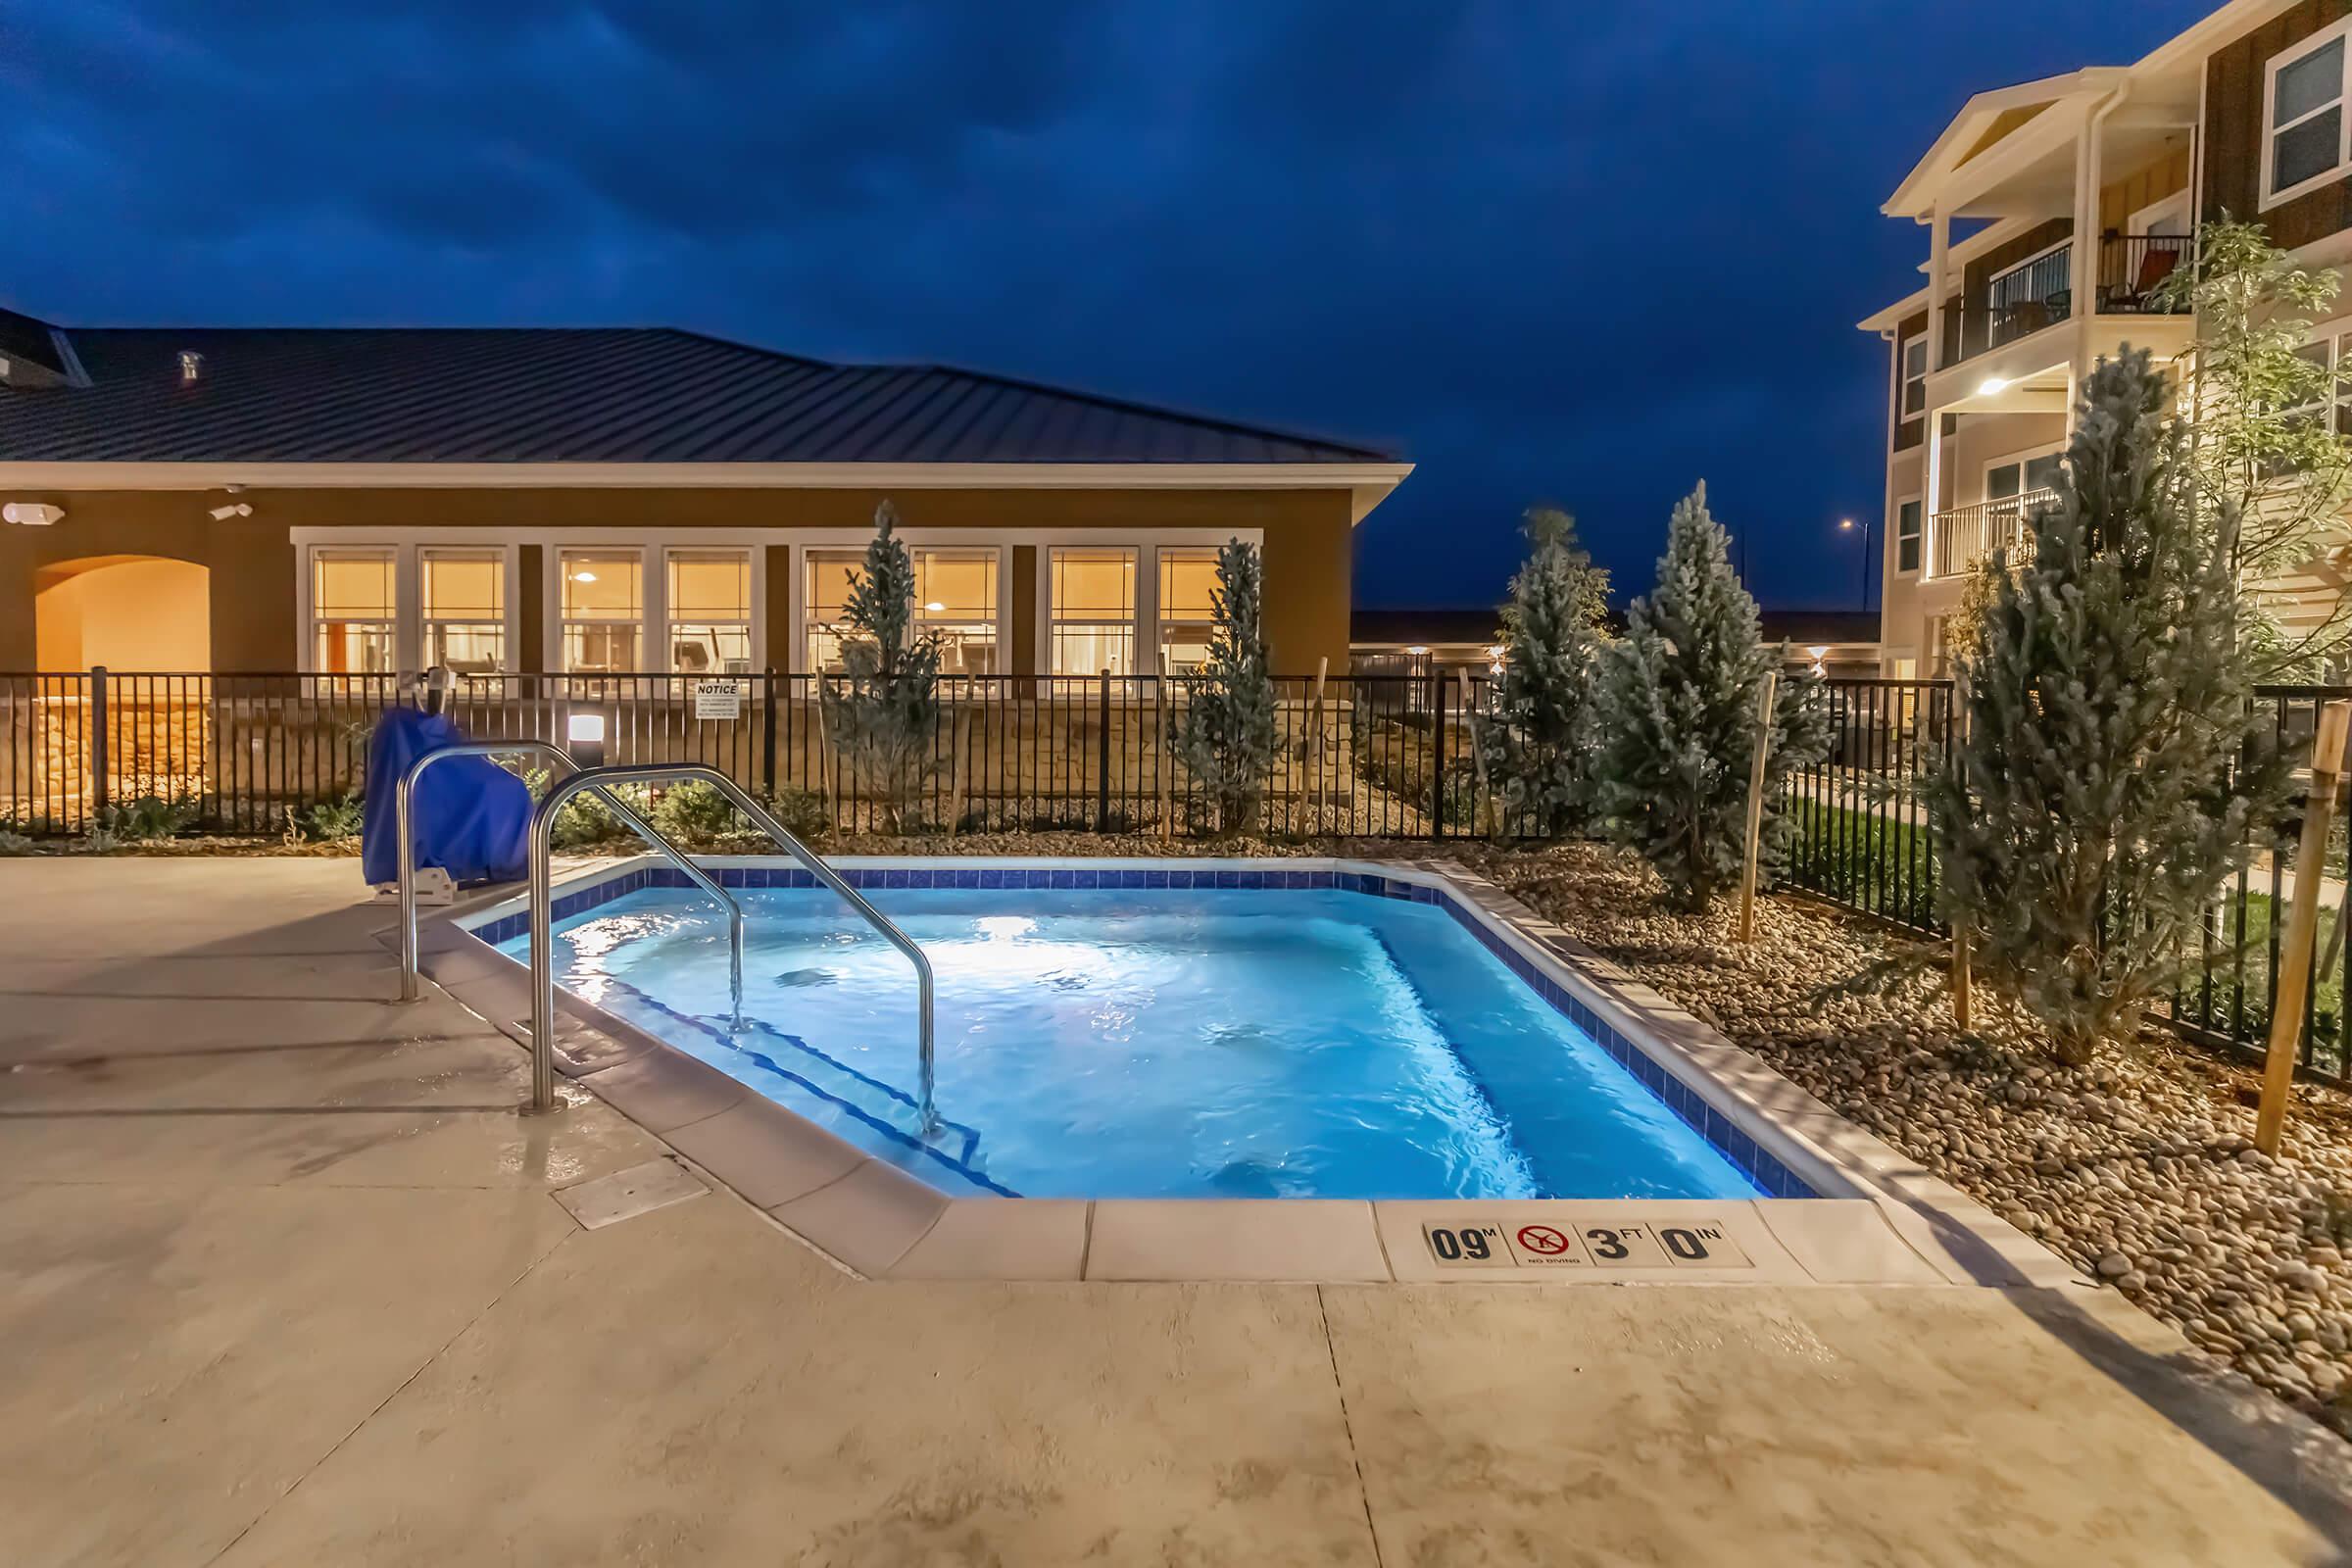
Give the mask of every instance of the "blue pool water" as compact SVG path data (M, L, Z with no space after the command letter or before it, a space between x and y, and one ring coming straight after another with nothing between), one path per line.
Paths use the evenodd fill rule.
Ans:
M914 1140L915 1007L909 964L823 890L746 889L745 1030L729 1036L725 922L692 890L642 887L557 925L558 982L944 1190L1042 1197L1755 1198L1756 1185L1439 907L1337 890L872 890L867 895L927 951L937 973L937 1102L950 1127L926 1147ZM527 936L502 946L524 958Z

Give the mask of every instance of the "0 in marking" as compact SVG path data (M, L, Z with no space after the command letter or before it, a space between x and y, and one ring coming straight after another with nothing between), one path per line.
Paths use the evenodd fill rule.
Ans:
M1449 1229L1432 1227L1429 1232L1430 1245L1440 1258L1446 1261L1486 1261L1494 1259L1501 1231L1495 1226Z

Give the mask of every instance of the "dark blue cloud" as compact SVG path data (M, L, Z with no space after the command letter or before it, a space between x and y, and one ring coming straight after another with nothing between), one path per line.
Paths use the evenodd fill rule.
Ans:
M2210 0L2044 0L2028 26L1989 26L1978 6L1818 0L1802 4L1094 4L1084 0L892 0L849 6L448 0L352 14L307 1L78 0L0 12L0 167L9 171L11 237L0 296L30 312L86 322L675 322L822 356L948 361L1402 446L1420 470L1358 533L1360 602L1428 605L1493 600L1514 562L1518 513L1539 498L1569 506L1627 589L1645 586L1671 503L1702 475L1768 603L1852 603L1857 563L1835 518L1879 509L1885 357L1852 322L1912 286L1924 237L1876 208L1969 92L2088 64L2124 63L2202 14Z

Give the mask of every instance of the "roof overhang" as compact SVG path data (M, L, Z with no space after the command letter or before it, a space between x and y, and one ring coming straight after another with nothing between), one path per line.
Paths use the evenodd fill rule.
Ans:
M0 462L0 488L38 491L198 491L239 486L255 489L560 488L1346 490L1351 494L1351 522L1359 522L1414 469L1410 463L1314 464L768 464L468 463Z

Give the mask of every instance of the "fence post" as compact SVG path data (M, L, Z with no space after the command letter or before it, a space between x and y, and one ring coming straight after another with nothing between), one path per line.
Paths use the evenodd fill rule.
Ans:
M1110 763L1110 717L1111 672L1106 667L1100 672L1100 727L1098 768L1098 803L1097 833L1103 834L1109 833Z
M761 719L763 735L762 745L761 775L764 796L772 801L776 797L777 736L777 671L770 665L765 670L762 684Z
M1445 835L1444 810L1445 756L1446 729L1446 684L1441 676L1434 678L1433 725L1431 750L1432 769L1430 808L1430 837L1442 839Z
M110 769L109 670L100 663L89 670L90 698L87 715L86 754L90 779L91 820L94 825L100 822L108 806Z

